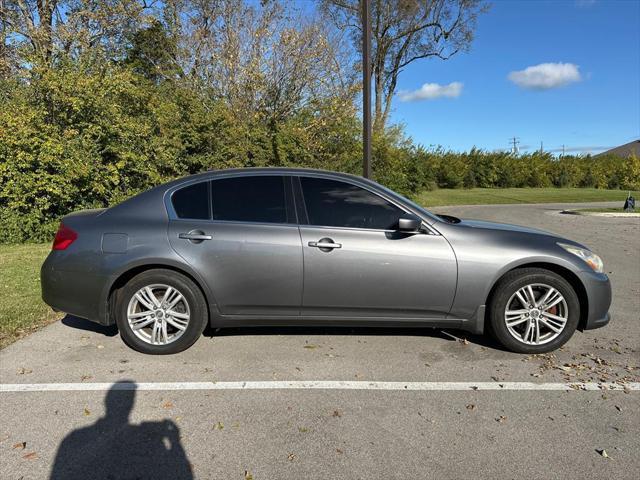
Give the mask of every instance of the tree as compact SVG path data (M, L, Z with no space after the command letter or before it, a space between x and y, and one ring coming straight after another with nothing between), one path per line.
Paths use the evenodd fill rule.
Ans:
M149 27L144 28L134 33L131 42L131 46L126 53L125 64L131 66L134 71L157 84L166 79L173 79L181 73L176 62L177 49L173 38L168 35L166 30L161 22L154 20Z
M129 37L148 22L155 7L156 0L0 0L0 19L2 23L0 30L3 42L0 60L0 68L4 68L8 52L17 51L9 68L20 69L26 73L51 68L57 61L71 59L76 60L83 55L111 59L121 58Z
M187 79L207 93L225 101L240 118L262 115L278 123L308 105L311 99L335 97L353 98L353 77L348 56L343 54L343 42L341 37L316 15L298 11L291 3L281 0L265 0L258 2L243 0L168 0L165 4L165 20L169 31L180 37L179 61Z
M370 0L372 4L372 75L374 79L375 102L373 127L375 131L383 130L387 123L397 85L399 75L407 65L417 60L428 58L436 58L447 60L459 52L467 51L471 45L478 15L487 9L482 0ZM323 0L323 8L340 28L351 28L355 51L360 51L362 32L360 10L360 0Z
M15 35L19 37L18 42L28 45L35 55L35 60L48 64L52 56L54 40L53 38L54 18L58 13L59 0L0 0L0 14L2 18L3 44L3 50L10 46L11 37Z

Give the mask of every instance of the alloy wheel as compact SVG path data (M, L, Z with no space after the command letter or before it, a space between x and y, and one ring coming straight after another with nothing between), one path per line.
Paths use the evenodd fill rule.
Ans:
M550 342L557 338L563 331L567 323L569 314L566 300L559 290L547 284L535 283L526 285L517 290L509 299L505 308L504 320L510 334L519 342L529 345L542 345Z
M164 284L152 284L141 288L130 299L127 309L127 321L130 329L138 338L151 345L166 345L175 341L183 335L189 325L190 315L189 305L183 294L177 288Z

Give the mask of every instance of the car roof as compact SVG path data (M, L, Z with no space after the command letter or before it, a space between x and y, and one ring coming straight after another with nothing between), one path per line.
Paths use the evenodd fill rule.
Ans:
M309 175L330 176L334 178L342 178L367 184L378 185L374 181L355 175L346 173L327 170L307 168L279 167L245 167L243 168L214 169L187 176L181 177L158 186L167 189L176 185L190 183L194 181L221 176L237 176L261 174L278 175Z
M348 178L363 180L363 178L352 174L320 169L292 167L246 167L244 168L219 169L203 172L204 174L215 175L235 173L241 174L245 173L250 174L260 173L281 174L288 174L292 175L301 174L323 174Z

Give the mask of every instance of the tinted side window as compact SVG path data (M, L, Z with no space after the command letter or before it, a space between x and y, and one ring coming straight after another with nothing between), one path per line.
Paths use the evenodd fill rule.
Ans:
M239 177L216 180L212 182L213 210L213 220L241 221L271 223L287 223L285 196L285 187L284 178L279 176L255 176L253 177Z
M208 187L208 182L201 182L183 188L173 193L172 198L173 206L179 218L198 219L210 219Z
M362 188L343 182L318 178L302 177L301 181L305 203L310 225L378 229L393 229L397 228L398 218L403 215L402 211L384 199Z

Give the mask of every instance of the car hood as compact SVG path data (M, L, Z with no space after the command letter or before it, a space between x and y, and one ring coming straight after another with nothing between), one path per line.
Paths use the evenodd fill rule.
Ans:
M468 219L461 219L459 225L463 226L493 230L498 230L528 233L538 234L561 238L557 235L540 229L510 224Z

